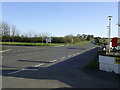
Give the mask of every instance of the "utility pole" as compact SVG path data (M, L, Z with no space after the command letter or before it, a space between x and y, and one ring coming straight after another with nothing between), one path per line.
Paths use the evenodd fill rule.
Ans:
M118 25L118 38L120 38L120 26L119 21L117 25Z
M109 52L110 54L110 44L111 40L110 42L111 29L111 20L112 16L108 16L109 20L109 29L108 40Z

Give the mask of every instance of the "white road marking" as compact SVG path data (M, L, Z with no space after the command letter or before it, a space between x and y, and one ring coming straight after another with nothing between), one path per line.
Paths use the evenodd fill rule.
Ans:
M25 55L36 54L41 52L34 52L36 53L32 53L22 54L16 55L19 56L24 56Z
M54 62L58 60L53 60L49 62Z
M75 54L72 55L76 56L76 52Z
M25 70L26 69L22 69L20 70L8 73L8 75L14 74ZM33 67L38 67L44 65L44 63L42 63L40 64Z
M61 57L63 58L59 58L61 59L65 59L65 57Z
M26 51L24 50L19 50L15 51L12 52L15 52Z
M45 64L43 63L40 64L33 67L36 67L43 66Z
M25 70L23 69L21 70L20 70L13 72L7 74L9 75L14 74Z
M0 51L1 52L6 52L12 50L10 49L6 49L8 50L4 50Z
M67 56L70 57L71 57L71 55Z

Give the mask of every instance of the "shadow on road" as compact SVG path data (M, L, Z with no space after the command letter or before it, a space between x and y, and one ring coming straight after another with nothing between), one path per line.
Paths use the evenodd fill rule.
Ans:
M33 62L44 63L52 63L50 62L41 61L37 61L25 60L19 60L17 61L26 62Z
M46 67L41 67L37 68L33 67L27 67L24 71L10 75L8 75L8 72L12 72L17 70L17 67L14 71L13 67L10 68L2 71L3 72L2 74L3 76L14 77L30 79L35 79L39 80L44 79L53 80L57 80L66 84L74 88L106 88L104 87L113 88L118 88L118 76L114 74L109 73L100 71L95 71L87 69L84 68L86 64L90 62L94 57L97 53L98 48L94 48L96 49L93 49L84 53L69 59L59 63L53 65L45 68ZM17 60L20 61L29 61L27 60ZM33 60L32 62L34 62Z

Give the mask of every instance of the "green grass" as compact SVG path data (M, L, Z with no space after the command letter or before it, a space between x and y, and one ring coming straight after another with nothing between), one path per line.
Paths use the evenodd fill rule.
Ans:
M90 41L82 41L74 44L77 45L81 45L86 44L92 42Z
M93 60L86 65L86 69L87 68L94 70L98 70L99 69L98 56L96 55Z
M29 43L17 42L0 42L0 44L5 45L11 45L24 46L54 46L65 45L63 44L50 43Z
M74 45L71 43L31 43L17 42L0 42L0 44L5 45L11 45L24 46L54 46L67 45ZM80 45L89 43L91 41L83 41L81 42L73 44L75 45Z
M70 43L66 43L66 45L82 45L92 42L90 41L80 41L82 42Z

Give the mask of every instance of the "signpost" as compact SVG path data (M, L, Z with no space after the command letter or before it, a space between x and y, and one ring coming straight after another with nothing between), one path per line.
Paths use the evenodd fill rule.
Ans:
M47 44L48 43L50 42L51 44L51 37L48 37L45 39Z

